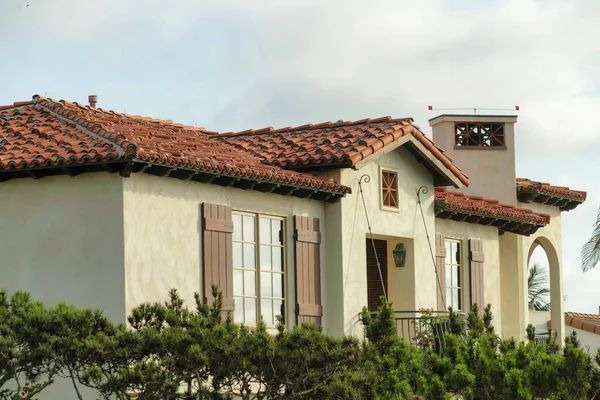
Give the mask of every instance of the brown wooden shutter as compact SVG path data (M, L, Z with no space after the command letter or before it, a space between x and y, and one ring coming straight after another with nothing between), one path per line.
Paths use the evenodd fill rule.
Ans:
M321 299L320 264L320 248L321 236L320 232L319 219L302 216L294 216L294 223L295 254L296 306L296 323L299 325L305 322L321 325L323 312L322 308Z
M369 310L376 311L381 305L380 297L384 295L384 287L387 294L387 240L374 240L375 248L375 252L373 249L373 244L368 237L366 240L367 283L368 305ZM381 269L381 277L379 273L379 269L377 263L378 258ZM383 286L382 286L382 278L383 276ZM377 253L377 258L375 256Z
M483 269L484 261L483 244L482 240L476 239L470 239L469 242L470 277L470 290L471 304L477 303L481 314L485 308L484 297L484 273Z
M445 239L443 235L438 232L435 236L436 264L437 278L436 284L437 300L437 307L438 311L443 311L447 310L446 287L446 281L445 270L446 272L445 262L446 254Z
M203 242L202 250L203 258L203 284L204 300L205 304L211 304L214 299L212 295L212 285L214 284L218 286L222 293L223 299L223 311L234 311L233 282L233 260L232 237L233 228L232 211L231 206L207 203L202 203L202 220Z

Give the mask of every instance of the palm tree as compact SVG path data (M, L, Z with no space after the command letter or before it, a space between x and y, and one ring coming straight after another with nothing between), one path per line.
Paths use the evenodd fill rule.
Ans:
M540 265L536 263L529 269L528 284L528 302L530 310L541 311L550 311L550 303L549 298L550 290L548 286L548 271L540 266Z
M597 219L595 223L591 238L589 240L583 247L581 251L581 268L583 272L587 272L589 270L594 268L600 261L600 207L599 209Z

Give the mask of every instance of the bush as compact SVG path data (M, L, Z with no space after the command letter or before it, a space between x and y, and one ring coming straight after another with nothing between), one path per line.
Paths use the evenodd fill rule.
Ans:
M2 399L35 398L58 377L71 379L75 397L84 400L79 389L82 385L96 390L98 397L106 399L312 399L589 399L600 393L599 352L594 359L582 350L576 335L567 339L561 354L556 343L538 344L533 340L519 344L513 339L502 340L493 331L491 305L486 307L481 318L477 306L465 319L452 311L445 324L451 330L444 338L444 346L416 346L406 343L396 335L393 311L390 304L384 303L374 317L366 308L360 316L366 330L363 342L351 337L338 338L324 334L318 326L306 324L287 330L281 321L272 332L261 322L253 329L233 323L230 315L223 316L221 296L214 288L216 301L211 306L203 305L198 295L192 309L187 308L175 289L171 291L167 302L143 304L131 311L127 326L111 324L99 311L82 310L62 304L52 308L31 300L28 294L18 292L9 297L5 291L0 291L0 395Z

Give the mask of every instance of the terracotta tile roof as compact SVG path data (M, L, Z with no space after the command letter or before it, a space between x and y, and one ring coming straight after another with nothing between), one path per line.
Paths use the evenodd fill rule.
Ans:
M289 185L340 194L349 193L351 189L333 181L307 173L285 170L277 165L266 165L260 157L223 142L212 140L211 132L167 121L108 111L65 101L58 101L35 96L33 102L18 103L0 108L0 172L21 169L33 169L42 167L105 162L113 160L130 160L138 162L146 162L272 183L279 185Z
M446 168L464 185L468 186L469 182L468 177L454 164L453 160L420 131L419 127L413 124L411 118L395 119L388 117L350 121L326 122L314 125L309 124L296 127L290 127L279 129L268 128L216 135L216 140L232 144L253 154L264 158L269 165L295 169L303 167L323 166L345 164L346 167L351 167L403 137L410 134L420 143Z
M540 227L546 225L550 222L550 216L546 214L534 212L529 209L519 208L509 205L499 203L497 200L489 199L478 196L472 196L457 192L448 191L442 187L435 187L435 199L436 217L441 218L496 226L502 231L506 231L515 233L528 235L535 232Z
M573 209L586 200L586 192L582 191L573 190L567 187L553 186L548 183L538 182L525 178L516 178L518 201L527 203L534 202L556 206L565 211Z
M570 326L576 329L580 329L588 332L593 333L600 335L600 315L595 314L591 314L571 312L565 312L565 325ZM551 328L551 319L548 324Z
M14 169L75 164L118 159L120 156L115 145L90 136L78 130L47 112L43 112L40 107L31 102L23 102L8 106L0 107L0 169L7 170Z

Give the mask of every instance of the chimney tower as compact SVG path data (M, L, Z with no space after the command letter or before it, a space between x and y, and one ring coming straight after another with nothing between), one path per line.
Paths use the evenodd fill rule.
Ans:
M501 203L517 206L516 184L514 125L517 121L517 115L469 115L443 114L429 120L429 124L432 128L433 141L442 148L466 174L470 179L470 187L458 189L466 194L480 196L497 200Z

